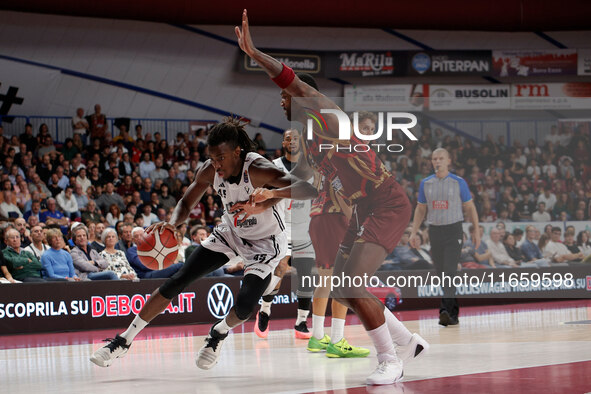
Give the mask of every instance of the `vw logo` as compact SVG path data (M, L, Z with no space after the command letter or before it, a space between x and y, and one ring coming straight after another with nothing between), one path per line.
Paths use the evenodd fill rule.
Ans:
M226 284L222 283L218 283L211 287L208 293L207 300L208 307L210 312L215 318L220 319L224 318L228 313L233 305L233 295L230 289Z

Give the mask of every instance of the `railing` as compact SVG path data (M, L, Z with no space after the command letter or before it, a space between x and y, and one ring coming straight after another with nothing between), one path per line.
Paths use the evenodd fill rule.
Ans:
M431 125L433 130L440 127L446 134L454 134L460 132L472 136L475 141L484 141L487 135L491 135L496 142L499 136L505 137L505 143L510 146L514 140L519 140L525 146L530 138L535 140L538 146L542 145L545 137L550 131L551 126L556 125L556 121L548 120L513 120L509 121L491 120L487 121L471 120L443 120ZM32 123L34 135L36 135L40 125L46 123L52 135L57 142L62 142L73 135L71 117L59 116L0 116L0 123L4 128L4 136L20 135L24 131L25 123ZM160 119L137 118L130 118L130 135L135 138L135 126L141 123L144 134L159 132L166 141L173 142L178 132L186 133L191 131L191 127L203 127L208 124L216 124L215 120ZM107 118L110 133L115 137L119 132L115 125L115 118ZM7 118L13 119L10 122Z
M65 139L73 136L72 121L72 117L60 116L4 116L0 115L0 124L4 129L4 136L8 137L14 135L19 135L23 133L25 129L25 124L30 123L33 127L33 134L37 135L39 127L44 123L48 126L50 133L56 142L64 142ZM134 118L130 118L130 135L135 138L135 126L141 123L143 134L150 133L160 132L163 139L170 143L174 141L176 134L180 132L187 133L196 128L206 127L208 125L218 123L214 120L160 119ZM118 128L114 125L117 118L107 118L108 126L108 130L113 137L119 134Z

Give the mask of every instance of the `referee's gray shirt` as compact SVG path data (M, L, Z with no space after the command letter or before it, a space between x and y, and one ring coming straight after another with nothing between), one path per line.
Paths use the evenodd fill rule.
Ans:
M418 202L427 205L427 223L431 225L446 225L464 221L462 204L472 199L467 183L464 179L454 174L450 173L445 178L439 179L436 175L432 175L422 180L419 189Z

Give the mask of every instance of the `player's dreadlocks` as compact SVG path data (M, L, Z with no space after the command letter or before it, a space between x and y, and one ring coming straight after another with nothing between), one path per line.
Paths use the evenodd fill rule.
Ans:
M241 119L231 116L223 119L223 122L217 124L210 130L207 141L209 146L217 146L225 142L233 148L239 146L241 149L241 154L243 159L247 153L255 151L256 147L253 141L251 140L246 132L244 127L247 123Z

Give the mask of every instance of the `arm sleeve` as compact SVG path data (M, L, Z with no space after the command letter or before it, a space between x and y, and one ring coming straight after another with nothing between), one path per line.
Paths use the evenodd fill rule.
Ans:
M14 252L6 252L8 253L3 252L4 258L7 262L11 264L14 268L21 267L28 263L28 258L24 256L20 256L18 255Z
M104 269L108 268L109 264L104 257L97 252L93 249L91 249L90 255L93 260L98 263L99 267L104 270Z
M47 277L52 278L64 278L60 276L55 274L51 260L48 255L44 253L41 258L41 263L47 274Z
M27 251L25 251L25 253L32 261L31 266L35 268L36 269L41 270L43 267L39 260L38 260L36 256L31 253Z
M68 260L69 273L69 277L72 278L77 277L74 267L73 262L73 260L69 253L68 255L66 252L66 255L65 255Z
M472 198L470 191L467 184L465 180L461 178L459 178L460 195L463 203L470 201Z
M83 252L76 247L72 249L70 255L71 255L70 259L75 267L81 272L98 272L99 270L98 268L89 262Z
M422 180L419 187L418 198L418 200L417 201L422 204L426 204L427 202L426 197L424 191L424 180Z

